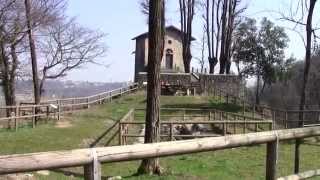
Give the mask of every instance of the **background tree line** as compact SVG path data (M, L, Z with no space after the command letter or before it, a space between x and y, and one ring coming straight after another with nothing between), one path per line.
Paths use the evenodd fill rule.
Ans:
M105 34L98 31L87 28L77 23L76 18L66 16L67 1L63 0L2 0L0 6L0 72L1 86L3 90L5 98L5 105L10 106L16 104L15 91L16 80L19 78L24 79L33 79L34 98L35 104L39 104L42 95L44 90L44 84L47 79L55 79L66 76L68 72L74 69L83 67L86 63L98 63L97 58L105 55L106 50L106 46L104 42Z

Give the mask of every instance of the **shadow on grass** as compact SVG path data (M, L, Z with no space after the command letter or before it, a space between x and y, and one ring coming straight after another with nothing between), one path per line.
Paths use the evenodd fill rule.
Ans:
M107 117L111 120L114 121L113 125L111 126L105 131L98 136L89 146L91 148L95 147L101 140L115 128L119 122L119 120L112 119L111 117ZM113 140L111 139L115 137L114 135L107 141L106 145L107 145Z

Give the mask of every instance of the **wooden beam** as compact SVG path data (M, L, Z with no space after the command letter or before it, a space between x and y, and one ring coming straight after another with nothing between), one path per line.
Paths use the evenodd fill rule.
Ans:
M115 146L111 147L95 148L99 162L102 163L119 162L123 161L138 160L148 158L161 157L186 154L193 153L211 151L261 144L277 141L275 140L287 140L320 136L320 127L311 127L307 128L303 128L265 132L252 133L246 134L233 135L221 137L206 138L180 141L166 142L150 144L140 144L125 146ZM92 163L93 159L91 153L93 149L77 149L79 150L62 151L35 153L4 156L0 156L0 174L18 173L32 171L69 167L83 166Z
M312 170L297 174L291 175L285 177L281 177L276 180L295 180L306 179L311 178L316 176L320 176L320 169L316 169L318 170Z

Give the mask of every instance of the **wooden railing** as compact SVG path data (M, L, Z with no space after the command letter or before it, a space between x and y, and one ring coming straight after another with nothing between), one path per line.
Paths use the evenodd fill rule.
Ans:
M117 136L119 137L117 143L117 145L122 145L123 143L121 142L125 142L127 141L126 138L122 137L121 134L129 132L128 131L128 127L126 126L121 125L122 122L129 122L133 121L134 117L134 109L130 109L128 113L125 114L122 118L118 120L112 125L104 132L93 142L90 145L91 148L97 146L100 142L106 135L108 139L104 142L103 146L110 146L112 142L114 142Z
M69 113L78 110L90 108L91 105L100 104L111 101L115 98L123 95L129 93L136 91L138 88L137 84L134 84L127 87L124 87L110 91L86 97L80 97L72 98L60 99L45 101L41 102L41 105L36 105L8 106L0 107L0 110L10 110L10 117L4 117L0 118L0 123L4 124L7 122L9 128L13 127L17 130L20 123L23 123L22 120L27 121L32 121L32 126L35 127L35 121L37 117L43 117L48 118L53 117L59 120L63 113Z
M221 150L246 146L262 144L267 144L266 153L266 180L272 180L276 179L277 159L279 141L301 139L311 137L320 136L320 127L309 127L305 128L282 130L234 135L219 137L206 138L180 141L155 143L153 144L141 144L125 146L118 146L101 148L81 149L66 151L59 151L12 155L0 156L0 174L20 173L41 170L83 166L85 180L101 180L101 164L107 163L136 160L159 157L172 156L186 154Z
M295 110L285 109L270 107L266 105L256 105L250 102L243 97L235 96L220 89L214 87L213 91L214 95L221 101L225 101L227 104L230 103L236 104L242 107L242 113L245 114L251 110L252 117L260 117L264 119L272 119L275 125L275 129L294 128L299 127L303 127L306 123L306 125L315 124L320 124L320 109L316 108L320 106L310 105L306 105L306 107L312 107L314 110ZM301 114L301 119L299 118L299 114Z
M225 121L161 121L160 124L160 129L165 129L162 127L168 126L169 130L168 132L162 133L160 135L161 138L166 138L171 141L173 141L177 139L178 138L198 138L211 137L215 137L223 135L227 135L229 125L233 125L233 134L239 133L236 127L237 126L242 126L243 128L243 133L246 133L249 124L250 125L255 125L253 126L258 127L258 125L267 125L268 129L268 130L272 130L272 126L273 122L271 121L229 121L223 120ZM221 125L222 127L222 131L221 135L218 133L196 134L174 134L174 127L177 125L212 125L210 126ZM131 126L136 125L140 126L145 125L145 122L134 122L122 121L124 122L120 122L120 127L126 127L126 131L122 131L119 135L119 139L121 139L120 144L121 145L126 145L127 143L127 138L131 138L144 137L144 134L132 134L128 133L129 128L127 127ZM256 132L260 131L257 129L259 128L255 128L254 132Z
M235 113L222 111L214 109L206 108L201 109L191 108L160 108L161 125L162 129L167 129L164 127L168 126L170 130L167 132L159 135L164 138L168 138L172 140L176 138L188 138L211 137L221 135L241 133L247 133L250 129L255 132L260 131L259 127L263 127L263 130L270 130L274 129L272 120L249 116ZM214 135L185 135L173 134L174 126L179 125L189 125L211 125L211 127L218 125L222 132ZM137 129L132 126L138 127L137 126L141 127L144 123L144 114L138 113L134 114L135 122L128 122L122 121L120 124L126 128L131 127L131 129ZM130 133L126 132L120 133L120 137L125 137L126 140L129 137L143 137L143 134L130 131ZM145 112L145 108L137 108L134 112ZM122 141L121 145L122 144L127 144L127 141Z

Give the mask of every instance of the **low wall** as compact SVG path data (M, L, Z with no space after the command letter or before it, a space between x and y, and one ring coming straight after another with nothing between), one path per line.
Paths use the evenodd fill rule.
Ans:
M173 85L178 85L189 86L191 83L191 75L188 73L161 73L160 75L160 79L162 84ZM147 73L145 72L140 72L137 78L137 82L140 84L142 84L145 82L147 82Z
M213 95L217 89L222 90L226 93L234 96L239 97L243 89L242 80L239 76L235 75L218 75L200 74L199 77L200 88L200 92L205 95Z

